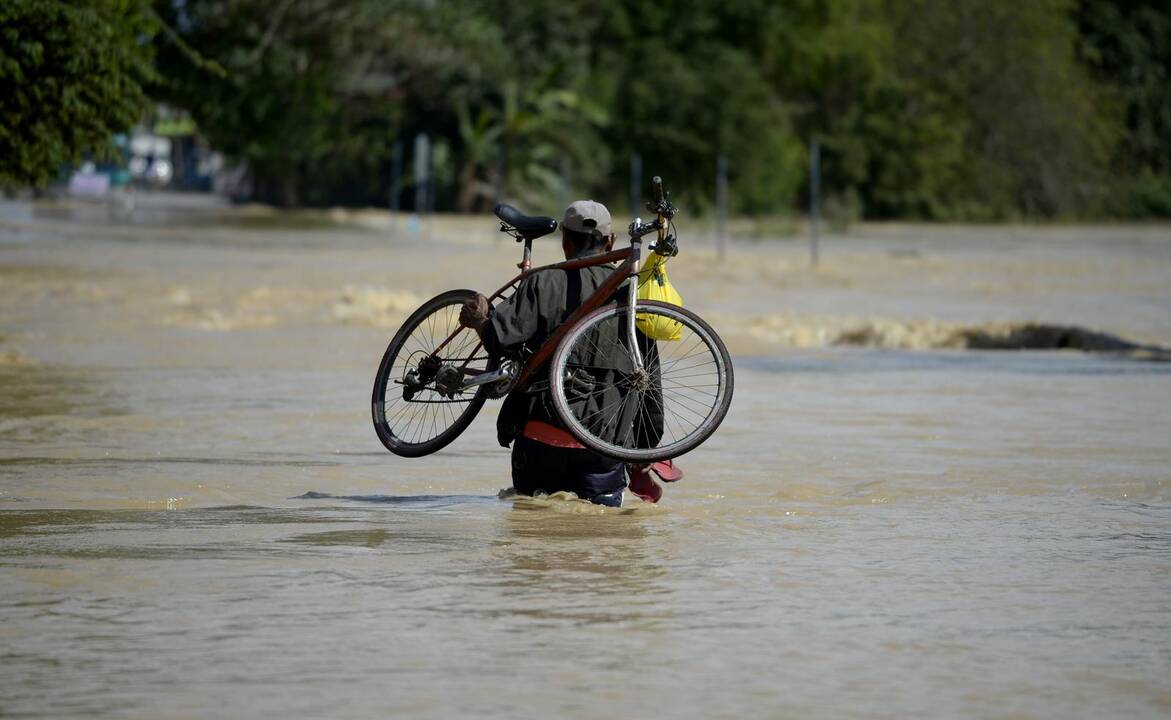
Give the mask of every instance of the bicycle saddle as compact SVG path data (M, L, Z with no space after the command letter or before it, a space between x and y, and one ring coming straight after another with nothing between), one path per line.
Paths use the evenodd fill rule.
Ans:
M504 224L516 230L517 234L528 239L534 239L552 233L557 229L558 223L554 218L545 216L528 216L523 214L515 208L503 203L495 205L494 213Z

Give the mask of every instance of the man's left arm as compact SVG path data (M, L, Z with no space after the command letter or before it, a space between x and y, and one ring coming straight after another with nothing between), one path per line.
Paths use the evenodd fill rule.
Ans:
M537 335L540 327L540 316L536 275L522 282L511 297L492 310L485 296L478 294L463 305L460 315L460 325L476 330L489 353L498 356L506 350L516 348Z

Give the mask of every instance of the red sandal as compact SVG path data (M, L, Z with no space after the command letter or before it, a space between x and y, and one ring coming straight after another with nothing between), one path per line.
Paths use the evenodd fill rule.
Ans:
M647 466L628 465L629 482L628 487L631 492L647 502L656 503L662 498L663 488L654 480Z
M683 478L683 474L682 470L676 467L671 459L653 463L649 468L656 473L663 482L674 482Z

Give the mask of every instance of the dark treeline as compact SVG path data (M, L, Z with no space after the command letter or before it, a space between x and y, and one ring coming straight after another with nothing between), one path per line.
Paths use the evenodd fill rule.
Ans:
M387 204L397 143L404 172L403 207L411 207L410 174L415 135L425 132L431 140L435 208L442 210L483 210L501 193L537 211L574 191L625 207L632 154L638 153L647 172L668 175L677 197L701 210L713 199L717 156L727 156L733 211L755 214L794 212L805 202L809 141L821 143L826 202L835 213L876 218L959 220L1171 216L1171 7L1163 0L661 0L159 0L142 10L157 21L149 95L190 112L209 143L250 167L257 198L279 204Z

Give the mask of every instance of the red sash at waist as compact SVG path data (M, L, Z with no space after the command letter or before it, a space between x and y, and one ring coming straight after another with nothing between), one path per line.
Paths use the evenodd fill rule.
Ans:
M584 446L565 430L537 420L528 420L521 434L525 437L555 447L571 449L584 449Z

